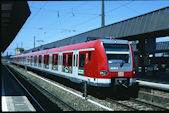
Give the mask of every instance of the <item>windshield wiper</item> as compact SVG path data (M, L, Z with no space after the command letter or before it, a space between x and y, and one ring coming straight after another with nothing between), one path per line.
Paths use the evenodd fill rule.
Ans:
M120 63L120 67L122 67L123 66L125 62L121 62L123 63Z

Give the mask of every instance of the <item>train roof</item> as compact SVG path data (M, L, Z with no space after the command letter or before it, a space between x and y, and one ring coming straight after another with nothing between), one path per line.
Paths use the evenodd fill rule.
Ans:
M58 47L50 49L39 51L28 53L19 55L11 56L11 58L20 57L34 55L39 54L50 53L54 52L67 51L78 49L94 48L95 48L97 43L101 42L101 40L95 40L93 41L85 42L71 45L60 47Z
M113 40L107 39L97 39L99 40L94 40L86 42L75 44L66 46L53 48L45 50L38 51L24 54L12 56L9 58L21 57L33 55L42 54L55 52L66 51L74 50L79 49L94 48L96 48L96 44L100 42L100 43L103 42L104 44L104 42L108 43L106 42L113 43L115 40L117 44L118 43L122 43L125 44L123 43L127 44L129 42L126 40L117 40L111 39ZM111 41L113 42L110 42Z

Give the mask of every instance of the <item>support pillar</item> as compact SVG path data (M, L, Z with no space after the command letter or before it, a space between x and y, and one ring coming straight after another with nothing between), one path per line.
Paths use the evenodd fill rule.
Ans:
M152 66L153 67L153 73L152 74L155 76L156 76L156 72L158 71L156 70L157 68L154 67L158 67L156 66L156 61L155 61L155 51L156 51L156 39L155 38L150 38L146 40L146 50L148 53L151 53L153 56L152 56L152 61L151 63L150 66ZM154 70L155 69L155 70Z
M138 69L141 71L141 75L145 75L145 66L144 62L146 53L145 46L145 39L141 39L143 40L139 40L138 46L139 58L138 57L139 61L139 67L141 67L141 69Z
M27 65L25 65L25 71L27 71Z
M85 80L83 83L83 98L84 96L87 101L87 95L88 97L87 92L87 82Z

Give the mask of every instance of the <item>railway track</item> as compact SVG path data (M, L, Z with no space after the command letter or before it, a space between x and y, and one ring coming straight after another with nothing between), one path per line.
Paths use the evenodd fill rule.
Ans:
M134 98L130 98L131 101L137 102L141 104L145 104L144 105L152 107L154 110L162 111L169 110L169 109L164 108L156 105L145 102L144 101L138 100Z
M19 73L16 71L12 69L9 69L6 65L5 67L11 74L16 80L24 90L26 93L26 94L37 111L64 111L65 108L68 111L77 111L77 109L65 102L60 98L55 95L54 95L47 90L40 86L36 83L30 80L24 76L20 73ZM47 94L53 99L57 101L59 104L63 104L61 106L64 108L60 108L55 104L48 99L48 98L35 88L35 85L39 89ZM31 89L30 91L28 90Z
M119 106L121 106L123 109L131 111L140 111L138 110L137 109L130 106L117 101L118 100L114 100L112 99L108 98L105 100L113 104L115 103L116 104Z
M116 100L108 98L106 100L112 103L118 104L119 105L123 107L124 107L124 109L132 111L164 111L168 109L166 109L161 107L151 104L141 101L137 100L133 98L131 98L128 100Z

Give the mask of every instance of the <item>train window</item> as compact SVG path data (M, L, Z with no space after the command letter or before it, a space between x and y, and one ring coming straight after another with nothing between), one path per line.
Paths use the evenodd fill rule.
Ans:
M49 69L49 55L44 55L44 67L48 69Z
M65 72L65 68L67 70L67 68L64 67L66 67L66 54L63 54L62 59L62 71Z
M46 57L44 55L44 59L43 62L44 60L43 64L47 63L46 62Z
M74 67L75 65L75 56L74 54L73 65Z
M34 66L37 66L37 56L34 56Z
M42 55L39 55L39 60L38 67L41 67L42 57Z
M52 59L52 69L54 70L58 70L58 55L57 54L53 54Z
M108 62L109 64L120 63L120 64L129 63L129 55L127 54L106 54L107 56Z
M76 55L76 66L77 68L78 60L78 55Z
M91 51L89 51L89 61L91 61Z
M58 65L58 55L55 55L55 60L54 64L57 65Z
M66 55L63 55L63 64L65 67L66 63Z
M55 61L54 57L56 56L52 55L52 63L54 66L54 61L55 63L54 59Z
M85 63L85 54L80 54L79 67L83 68Z
M62 67L62 71L68 73L72 73L72 60L73 52L71 53L65 53L63 54L63 58L62 63L63 61Z
M68 55L68 66L72 66L72 55Z
M46 64L49 64L49 56L47 56Z
M32 67L33 56L31 56L31 65Z

